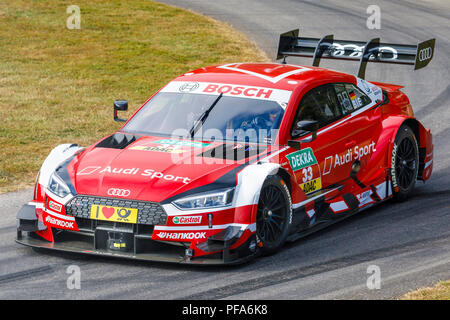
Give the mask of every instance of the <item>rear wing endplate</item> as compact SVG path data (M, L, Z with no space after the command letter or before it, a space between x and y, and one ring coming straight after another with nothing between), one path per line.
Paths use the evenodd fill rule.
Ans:
M313 38L299 37L299 28L282 34L280 36L277 55L277 59L283 59L288 56L309 57L313 57L313 66L319 66L321 59L333 59L359 61L358 77L364 79L367 62L390 63L397 64L414 65L414 70L420 69L428 65L434 56L435 39L431 39L420 43L417 45L409 45L386 43L381 43L379 38L375 38L367 42L348 40L336 40L333 35L327 35L321 38Z

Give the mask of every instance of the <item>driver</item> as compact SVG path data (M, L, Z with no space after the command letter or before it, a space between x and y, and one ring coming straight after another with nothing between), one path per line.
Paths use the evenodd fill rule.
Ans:
M273 110L267 114L257 116L252 120L252 124L254 124L254 128L258 130L268 130L272 129L275 124L276 121L279 113Z
M242 116L228 121L226 127L225 134L227 139L234 139L242 140L246 137L253 141L257 141L259 136L261 135L260 139L261 138L266 137L270 137L272 133L271 130L276 125L279 120L280 110L273 110L260 114L255 115L253 114L242 114Z
M271 130L274 126L277 119L279 115L279 112L273 110L268 113L255 116L253 119L248 119L240 123L236 130L237 136L239 139L246 135L253 136L252 140L256 139L261 135L269 138L271 134Z

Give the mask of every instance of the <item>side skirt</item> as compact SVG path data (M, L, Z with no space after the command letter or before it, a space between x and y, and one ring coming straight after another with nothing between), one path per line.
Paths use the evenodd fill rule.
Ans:
M352 212L347 213L343 215L337 219L322 221L318 222L311 227L306 229L300 230L292 234L287 238L286 242L294 242L309 235L342 221L354 215L374 206L385 202L390 199L390 197L385 199L364 207L358 209Z
M391 187L390 177L388 176L385 181L377 185L370 185L360 191L356 195L348 193L337 197L328 202L323 199L314 203L314 209L308 209L304 206L296 209L297 220L302 217L297 224L293 224L291 232L286 241L294 241L347 218L366 209L383 202L393 197L393 193ZM296 220L294 215L294 222Z

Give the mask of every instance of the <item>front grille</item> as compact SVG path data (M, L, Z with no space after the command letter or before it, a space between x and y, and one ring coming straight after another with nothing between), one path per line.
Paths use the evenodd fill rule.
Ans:
M77 195L65 205L66 214L77 218L90 219L90 214L91 204L99 205L139 209L138 210L137 224L152 225L165 225L167 221L167 215L163 208L160 204L153 202L112 198L91 196L81 195Z

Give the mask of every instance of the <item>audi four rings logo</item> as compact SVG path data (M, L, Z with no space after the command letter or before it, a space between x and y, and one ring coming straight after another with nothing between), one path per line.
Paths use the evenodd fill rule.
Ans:
M126 197L130 195L131 191L127 189L110 188L109 190L108 188L107 194L111 196L115 196Z
M428 48L421 49L419 52L419 61L421 62L430 59L432 56L432 48L430 47L426 47Z

